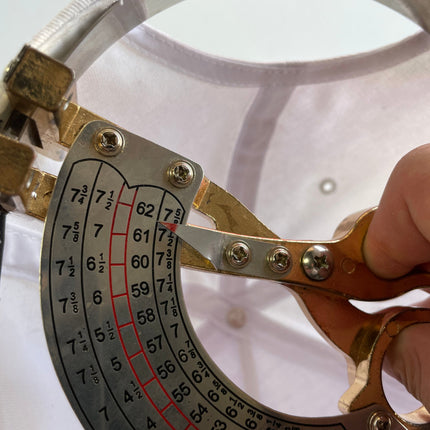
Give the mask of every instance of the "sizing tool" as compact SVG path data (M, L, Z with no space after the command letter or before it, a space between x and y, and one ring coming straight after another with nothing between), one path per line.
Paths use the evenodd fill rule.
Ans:
M429 309L404 308L388 309L378 314L366 314L350 304L349 300L385 300L429 284L429 274L417 272L393 281L378 280L366 267L360 251L373 211L343 222L334 241L322 242L281 240L259 221L239 201L205 177L200 165L100 118L72 101L74 79L110 44L147 17L159 11L159 2L128 1L96 4L76 31L55 37L37 40L33 46L26 46L6 72L1 112L0 159L1 172L0 187L3 207L8 210L19 209L46 221L41 263L42 307L46 336L54 365L69 400L85 429L199 429L222 430L244 429L285 430L326 429L429 429L430 414L423 408L407 416L400 416L391 409L382 391L381 374L383 356L390 342L404 327L430 321ZM180 281L180 265L206 271L273 280L292 289L317 329L347 357L352 385L339 402L343 413L336 417L306 418L275 412L250 398L227 379L206 353L195 334L186 311ZM46 148L46 143L60 143L68 152L58 178L33 168L34 147ZM205 229L185 224L192 208L210 217L216 229ZM412 17L427 8L422 2L392 2ZM55 157L63 151L52 145L49 155ZM108 35L99 46L100 34Z

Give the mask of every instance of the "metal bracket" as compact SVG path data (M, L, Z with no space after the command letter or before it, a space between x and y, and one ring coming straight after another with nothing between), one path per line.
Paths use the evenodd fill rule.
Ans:
M8 93L12 102L19 111L29 116L32 114L35 108L39 107L48 111L53 112L57 111L64 102L73 83L74 79L74 75L73 71L61 63L29 46L25 46L16 59L9 65L4 79Z

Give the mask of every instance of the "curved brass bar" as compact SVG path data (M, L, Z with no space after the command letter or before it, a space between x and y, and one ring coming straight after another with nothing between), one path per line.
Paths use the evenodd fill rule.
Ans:
M339 406L342 411L346 413L361 409L376 401L385 408L393 413L400 422L410 429L428 428L430 421L430 413L423 407L412 413L401 416L395 413L389 404L384 394L381 377L384 357L386 351L393 339L402 331L412 325L426 323L430 323L430 309L408 308L390 310L384 313L384 320L377 335L372 342L362 342L353 349L351 358L355 359L358 363L352 384L349 389L342 397L339 402Z

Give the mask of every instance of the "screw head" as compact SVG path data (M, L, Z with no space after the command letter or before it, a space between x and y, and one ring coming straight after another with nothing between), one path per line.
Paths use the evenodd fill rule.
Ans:
M288 249L284 247L280 246L271 249L267 255L267 261L270 268L273 272L280 273L287 273L291 269L292 265L292 258L290 253Z
M310 279L318 281L324 280L328 278L331 274L333 269L333 257L331 252L326 246L322 245L313 245L306 250L302 257L302 266L306 274Z
M369 425L368 426L369 430L390 430L392 425L392 422L390 416L383 412L376 412L370 417L369 421Z
M234 242L227 247L225 253L226 258L229 264L233 267L238 268L242 268L246 266L249 262L251 258L251 254L250 249L245 242Z
M167 174L168 174L168 178L171 184L179 188L185 188L191 184L194 178L194 170L192 166L188 162L182 161L176 161L169 166Z
M122 151L124 144L124 139L122 135L118 130L111 128L107 128L102 130L101 130L96 134L95 141L95 146L96 150L106 156L114 156L118 154Z

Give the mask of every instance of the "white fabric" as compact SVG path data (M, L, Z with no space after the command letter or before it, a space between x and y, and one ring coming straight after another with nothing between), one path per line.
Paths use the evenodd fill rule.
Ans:
M409 150L429 140L430 131L428 95L429 91L430 37L422 33L395 45L362 55L324 61L283 64L255 64L213 57L179 44L164 34L143 24L114 46L94 64L78 83L79 103L133 132L197 161L211 180L230 191L251 208L261 220L283 238L329 239L339 222L348 214L377 204L389 175L397 160ZM272 408L291 414L312 416L337 414L337 401L348 385L343 357L324 342L305 319L289 292L278 285L257 281L243 281L200 273L183 271L183 282L187 304L196 331L208 352L225 373L248 394ZM0 293L0 429L77 429L81 427L62 392L51 363L44 338L39 302L38 259L43 223L12 213L8 218L5 257ZM414 402L403 397L399 386L388 380L393 403L411 411ZM235 328L226 320L231 311L239 308L246 320L243 327ZM321 190L328 178L334 189L328 193Z

